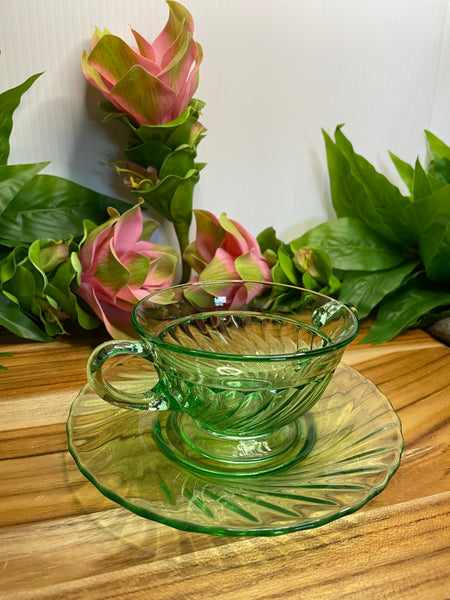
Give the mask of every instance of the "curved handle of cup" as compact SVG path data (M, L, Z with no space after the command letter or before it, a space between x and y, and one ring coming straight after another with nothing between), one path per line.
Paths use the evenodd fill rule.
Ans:
M327 324L342 314L343 307L349 309L355 316L358 320L358 312L355 306L351 302L332 300L315 309L312 315L312 321L313 325L319 328L319 329Z
M159 381L153 388L143 392L134 392L122 390L112 385L104 376L103 367L108 359L122 355L131 355L153 361L150 349L142 341L107 341L94 349L87 362L87 378L96 393L107 402L122 407L143 410L166 410L173 407L169 406L170 401L162 389Z

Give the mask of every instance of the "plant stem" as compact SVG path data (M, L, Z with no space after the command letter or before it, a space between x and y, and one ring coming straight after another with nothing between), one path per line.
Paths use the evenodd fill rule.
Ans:
M189 280L191 273L191 268L189 264L183 259L183 253L185 249L189 243L189 223L183 222L181 223L174 223L174 227L178 242L180 251L180 255L182 263L182 268L181 283L185 283Z

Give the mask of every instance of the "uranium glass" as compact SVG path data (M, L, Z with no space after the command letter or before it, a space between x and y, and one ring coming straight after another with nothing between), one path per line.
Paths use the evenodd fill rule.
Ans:
M399 421L388 400L373 385L351 369L339 364L344 350L357 334L358 320L353 308L321 294L287 285L246 281L196 282L157 291L141 301L133 311L132 320L139 339L106 342L93 351L87 365L88 382L73 404L67 425L70 450L81 471L107 496L138 514L183 529L222 535L274 535L321 525L357 509L384 488L399 463L403 443Z
M286 285L245 281L191 283L157 291L140 302L133 312L132 319L140 339L135 341L109 341L97 348L88 361L88 380L99 396L118 407L160 412L153 429L154 440L161 452L180 466L208 474L226 474L237 477L275 472L297 462L302 454L307 432L299 419L313 407L327 387L346 347L357 334L358 321L353 309L333 299L311 291ZM104 367L106 362L120 355L133 355L127 362L129 387L114 385ZM154 368L154 379L145 386L143 371L138 365L139 357Z
M179 430L173 424L182 419L181 430L189 440L192 421L184 423L185 414L167 411L159 412L129 410L104 402L88 383L73 403L67 425L70 450L80 469L102 493L139 515L182 529L220 535L276 535L319 526L357 510L385 487L399 464L403 443L399 420L388 399L370 382L351 368L340 364L323 395L297 422L289 447L283 450L288 459L282 468L264 470L264 445L260 446L256 437L253 445L243 445L240 460L247 459L247 469L234 469L232 459L227 463L230 471L216 472L216 459L203 452L204 462L193 469L187 446L193 456L200 455L202 441L182 441L173 433ZM110 381L119 388L136 393L155 384L155 372L148 361L125 357L110 360L107 372ZM140 375L140 384L136 383L136 373Z

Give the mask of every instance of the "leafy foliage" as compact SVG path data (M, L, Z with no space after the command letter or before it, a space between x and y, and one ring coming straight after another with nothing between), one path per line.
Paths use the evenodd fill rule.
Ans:
M272 266L271 273L273 281L298 286L328 295L336 294L340 287L339 279L333 274L330 258L326 252L318 248L292 244L285 244L278 240L274 228L270 226L258 235L257 240L265 257Z
M128 161L124 166L116 165L116 170L125 175L124 180L133 195L143 200L146 204L154 209L164 218L173 223L182 256L189 242L189 232L193 211L193 192L205 163L196 162L198 144L206 135L206 129L198 120L205 102L192 98L187 108L176 118L170 122L157 125L142 125L135 128L125 114L118 111L108 101L100 104L107 115L106 120L117 117L129 128L131 133L128 147L124 151ZM191 267L182 259L182 282L188 281Z
M19 336L38 341L50 341L56 334L65 333L64 323L71 320L86 329L91 329L100 323L74 292L79 287L80 267L77 255L83 232L83 220L88 219L97 223L103 222L107 216L107 209L110 205L122 212L128 208L128 204L98 193L68 180L39 173L49 163L7 165L10 148L9 140L13 125L13 113L20 103L22 95L38 79L39 73L17 87L0 94L0 325Z
M321 224L290 243L289 247L294 253L302 248L312 246L326 253L340 282L339 299L354 304L362 317L374 315L375 321L364 341L376 344L390 340L407 328L429 324L450 313L450 147L428 131L426 135L432 159L424 169L418 159L413 167L391 153L394 165L408 188L409 195L404 196L396 186L380 173L365 159L357 154L338 126L333 140L324 132L332 200L337 218ZM279 280L281 271L286 272L280 259L273 269L274 278Z

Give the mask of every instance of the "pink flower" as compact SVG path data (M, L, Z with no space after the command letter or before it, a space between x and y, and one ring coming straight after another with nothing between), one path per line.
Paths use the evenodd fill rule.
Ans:
M89 305L95 313L104 323L112 337L132 337L133 331L129 315L136 303L152 291L165 288L172 284L178 260L178 253L172 248L152 243L148 241L157 224L149 219L143 219L140 207L136 205L121 215L115 209L109 208L110 219L103 224L91 230L81 247L79 257L82 266L81 283L78 293Z
M83 51L82 68L87 80L100 91L116 108L132 117L140 125L156 125L170 122L181 114L187 107L198 85L198 71L202 58L202 47L193 40L194 25L192 16L187 9L177 2L168 0L170 13L167 24L152 45L138 33L132 30L138 48L132 48L120 38L111 34L106 28L102 31L97 28L91 42L91 52Z
M185 261L199 274L190 281L250 280L255 281L271 281L270 264L262 255L257 240L237 222L227 218L224 212L219 219L209 212L204 210L194 210L197 226L197 236L195 241L187 246L183 255ZM209 286L208 291L217 297L223 295L232 299L231 306L239 306L249 301L258 293L260 286L244 286L240 284L235 284L228 286L222 285L216 287Z

